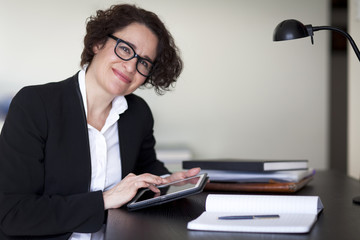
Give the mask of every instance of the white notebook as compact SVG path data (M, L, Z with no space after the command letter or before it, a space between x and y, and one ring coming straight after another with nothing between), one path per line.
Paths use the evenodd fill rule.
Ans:
M219 231L240 232L256 232L279 233L304 233L309 232L316 221L318 213L324 209L319 196L302 196L258 195L236 195L214 194L209 194L206 201L206 210L196 219L188 223L187 228L191 230ZM217 218L224 216L258 216L260 215L278 215L278 217L272 218L237 219L235 220L222 220Z

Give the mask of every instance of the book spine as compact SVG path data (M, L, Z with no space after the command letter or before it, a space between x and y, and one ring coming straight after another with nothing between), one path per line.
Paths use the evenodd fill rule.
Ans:
M203 170L215 170L236 171L257 172L263 172L264 170L264 164L262 163L250 162L217 162L195 161L183 161L183 169L189 169L199 167Z

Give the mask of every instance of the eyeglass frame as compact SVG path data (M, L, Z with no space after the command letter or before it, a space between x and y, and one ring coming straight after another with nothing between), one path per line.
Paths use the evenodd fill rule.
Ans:
M137 72L143 76L145 77L149 77L153 73L155 65L155 63L146 58L144 58L140 56L136 53L134 49L131 45L131 44L111 34L108 34L108 37L116 41L116 44L114 48L114 52L116 56L125 61L129 61L134 58L137 58L136 67ZM117 47L121 42L127 44L134 53L134 54L131 58L127 59L120 57L116 51ZM151 63L152 65L152 67L148 75L146 75L142 73L138 70L138 65L140 60L145 60Z

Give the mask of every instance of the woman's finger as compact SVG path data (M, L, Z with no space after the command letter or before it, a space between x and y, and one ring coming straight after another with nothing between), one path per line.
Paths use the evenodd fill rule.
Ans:
M159 193L161 191L154 185L150 184L148 187L150 190L156 193Z
M160 185L166 182L167 181L162 178L161 177L150 174L140 174L142 175L138 175L136 181L142 181L152 184L156 185Z
M185 177L191 177L196 175L200 173L201 169L202 168L194 168L187 170L185 173Z

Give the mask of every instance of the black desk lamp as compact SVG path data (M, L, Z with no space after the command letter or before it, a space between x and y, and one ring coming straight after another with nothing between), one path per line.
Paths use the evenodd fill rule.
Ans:
M345 36L349 41L356 55L360 62L360 54L359 50L351 36L343 30L329 26L317 26L313 27L312 25L305 25L298 21L293 19L285 20L278 24L274 31L273 37L273 41L278 41L289 40L306 37L310 36L312 44L314 43L313 38L313 32L321 30L330 30L338 32Z
M340 29L329 26L317 26L313 27L312 25L305 25L298 21L293 19L283 21L277 25L274 31L273 37L273 41L279 41L296 39L310 36L312 44L314 43L313 38L313 32L321 30L332 30L340 33L346 37L349 41L356 55L360 62L360 53L358 48L350 35L344 31ZM353 202L360 205L360 196L358 196L353 198Z

